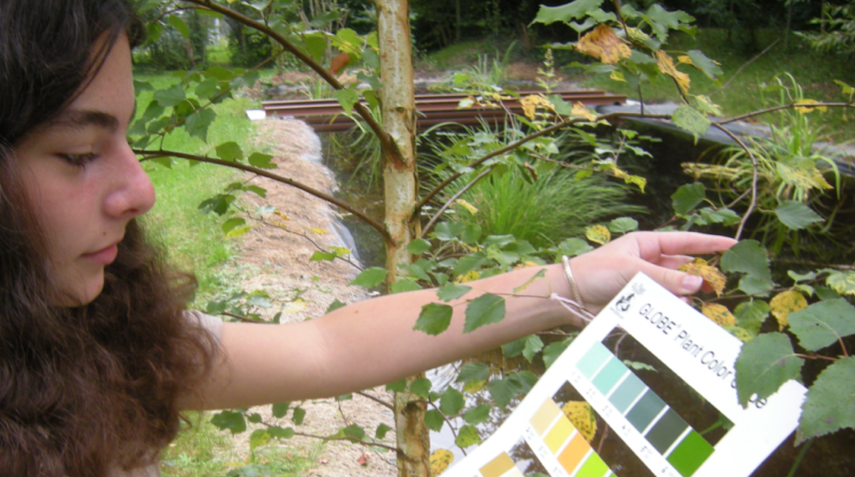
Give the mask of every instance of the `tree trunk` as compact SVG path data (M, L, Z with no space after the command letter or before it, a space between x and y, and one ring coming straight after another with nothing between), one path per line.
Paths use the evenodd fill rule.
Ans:
M387 265L389 284L394 283L398 266L411 263L411 258L406 246L417 236L419 224L411 219L417 199L418 189L416 173L415 146L416 125L411 41L408 4L407 0L376 0L381 66L381 78L383 85L380 95L383 125L391 137L393 146L383 151L385 210L385 225L392 239L387 245ZM429 434L424 422L425 405L422 399L407 392L401 392L395 396L395 414L397 438L397 445L401 453L397 459L399 477L429 477ZM416 320L414 316L404 316L400 319Z

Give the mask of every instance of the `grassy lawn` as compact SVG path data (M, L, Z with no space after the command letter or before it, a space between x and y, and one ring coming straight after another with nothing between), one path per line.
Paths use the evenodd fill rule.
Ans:
M840 87L832 81L839 80L851 85L855 84L855 65L846 57L820 54L804 45L796 38L790 40L790 51L785 51L783 41L777 43L772 49L742 70L724 90L719 90L719 86L699 72L683 67L681 71L688 72L691 79L690 93L712 95L711 99L722 107L728 116L762 109L765 105L761 84L773 84L774 76L789 72L804 89L804 97L821 101L844 101ZM673 58L696 48L702 51L709 57L721 63L724 72L722 83L728 82L741 67L778 38L779 31L759 31L758 36L758 51L747 53L728 40L726 30L703 29L693 38L685 34L674 35L669 41L668 50ZM812 113L815 122L823 125L825 138L838 142L851 141L855 136L855 113L851 109L846 113L841 109L833 109L825 113ZM583 77L583 86L602 89L627 95L634 99L639 99L638 92L624 83L600 76ZM646 86L642 91L645 102L679 101L675 86L671 81L661 81L657 84ZM766 94L766 100L773 99L777 96ZM762 117L759 121L767 121L771 119Z

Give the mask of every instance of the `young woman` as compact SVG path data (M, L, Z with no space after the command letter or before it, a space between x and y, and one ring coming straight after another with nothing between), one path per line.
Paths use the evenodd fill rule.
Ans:
M129 49L139 41L141 29L125 0L0 0L0 473L5 476L92 476L157 475L156 455L176 434L180 410L229 408L334 395L390 382L428 368L486 350L536 331L581 321L555 301L529 298L509 299L506 320L465 335L461 333L464 307L456 307L451 329L435 338L412 330L422 305L436 300L434 291L410 292L353 304L313 321L280 326L225 323L184 309L193 279L169 270L146 241L135 219L154 205L153 188L124 137L135 110ZM725 250L733 240L691 233L636 233L570 261L581 299L595 313L638 271L645 272L679 296L699 290L701 279L673 270L689 258L683 254L704 254ZM528 295L573 295L561 264L544 267L547 275L527 288ZM478 292L509 293L540 270L530 268L475 282Z

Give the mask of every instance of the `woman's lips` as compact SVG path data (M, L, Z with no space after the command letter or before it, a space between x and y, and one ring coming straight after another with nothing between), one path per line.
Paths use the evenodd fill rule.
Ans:
M84 254L83 257L105 266L111 264L115 259L117 255L118 251L117 243L100 250L92 253Z

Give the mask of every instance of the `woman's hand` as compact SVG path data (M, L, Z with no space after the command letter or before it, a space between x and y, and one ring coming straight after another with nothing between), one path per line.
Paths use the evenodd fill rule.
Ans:
M728 237L688 232L637 232L626 235L595 250L574 258L570 262L572 271L583 301L587 309L596 314L620 291L637 272L641 271L678 296L693 294L701 288L703 281L700 277L676 270L679 266L692 260L687 254L710 254L726 250L737 242Z

